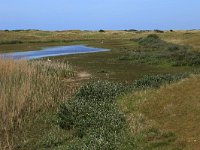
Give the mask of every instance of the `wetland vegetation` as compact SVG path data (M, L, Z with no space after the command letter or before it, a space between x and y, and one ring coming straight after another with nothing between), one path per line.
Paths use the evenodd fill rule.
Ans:
M94 31L81 31L77 30L67 31L54 31L56 32L33 30L22 30L18 31L0 31L0 52L28 51L38 49L44 47L82 44L99 48L109 49L112 51L89 54L80 54L65 56L51 57L49 62L46 57L40 60L28 61L0 60L0 100L1 104L0 109L0 149L7 149L26 150L43 149L61 150L70 149L79 150L86 149L112 149L131 149L142 150L150 149L154 150L173 149L197 149L200 145L200 137L198 123L200 123L198 106L199 106L200 85L199 76L200 54L200 31L161 31L157 30L153 31L139 31L135 30L121 31L108 31L104 30ZM87 72L89 76L85 77L78 75L83 72Z

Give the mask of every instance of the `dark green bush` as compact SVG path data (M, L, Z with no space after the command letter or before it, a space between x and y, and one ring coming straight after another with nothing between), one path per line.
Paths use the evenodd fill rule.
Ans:
M61 128L70 129L74 128L75 127L79 128L84 127L84 128L89 127L101 125L103 120L105 126L110 120L111 122L115 119L112 118L117 114L117 110L115 109L115 105L114 101L117 95L118 95L127 89L121 84L117 84L105 81L97 81L99 82L86 84L85 86L81 87L71 100L61 105L58 114L58 119L59 117L58 123Z
M200 65L200 53L198 52L192 51L188 51L184 50L186 51L178 51L172 54L171 54L170 58L173 62L174 61L173 67L174 66L196 66Z
M123 31L130 32L137 32L139 30L133 29L127 29L129 30L125 30Z
M173 52L173 51L177 51L181 49L181 47L177 45L169 45L167 48L167 50Z
M146 37L148 38L159 39L159 36L156 34L150 34Z
M164 33L164 31L156 29L153 31L159 33Z
M137 42L141 45L148 48L159 49L162 47L162 49L165 45L166 47L166 42L160 39L158 35L154 34L151 34L146 37L142 38L141 38L134 40Z
M105 32L105 30L100 29L99 32Z
M87 100L92 101L90 100L99 101L110 101L114 100L117 95L126 90L126 88L123 84L111 82L105 81L98 81L96 82L92 82L88 84L87 84L80 88L80 90L76 93L75 98Z
M158 88L162 85L165 84L169 84L173 82L175 82L184 78L188 77L190 73L180 73L182 74L177 74L173 75L169 74L159 75L147 75L142 78L143 79L136 80L134 84L133 83L133 88L140 88L138 89L143 88Z

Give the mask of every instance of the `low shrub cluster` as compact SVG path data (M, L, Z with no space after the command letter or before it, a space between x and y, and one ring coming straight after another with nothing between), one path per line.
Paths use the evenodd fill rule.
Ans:
M57 117L57 122L60 128L67 130L73 131L73 142L70 142L70 144L64 146L65 149L117 149L124 146L124 141L128 147L134 148L136 145L134 138L131 140L126 138L129 137L127 130L127 126L126 121L124 115L118 109L116 105L116 97L125 92L131 90L137 91L146 88L157 88L164 84L171 83L187 77L189 76L189 73L185 73L183 74L178 74L174 75L166 74L168 75L145 76L143 78L136 81L130 85L116 83L105 81L101 81L89 83L80 88L78 92L72 97L72 99L62 104L58 110Z
M178 74L172 75L171 74L155 75L146 75L142 78L138 80L135 81L133 85L133 88L137 89L152 88L158 88L162 85L165 84L169 84L180 80L185 78L189 77L190 73L182 73Z
M99 32L105 32L105 30L101 29L100 28Z
M170 56L171 59L174 63L171 65L176 66L199 66L200 64L200 53L196 51L180 51L182 50L178 51L174 53L173 52Z
M140 47L136 50L134 52L130 51L126 54L119 57L120 60L130 60L136 63L156 64L157 65L168 64L172 66L195 66L200 65L200 53L194 50L192 47L179 45L171 43L166 42L160 39L158 35L154 34L151 34L144 38L135 39L131 39L139 43Z
M105 81L99 81L96 83L90 83L80 88L80 90L75 94L73 98L60 106L58 113L58 125L63 129L70 130L74 130L74 136L78 139L68 146L69 149L116 149L120 141L120 134L124 126L125 122L124 116L119 112L116 106L115 99L118 95L124 91L126 91L126 87L121 84L117 84Z
M160 38L157 34L150 34L146 37L137 39L131 39L139 43L139 45L143 46L143 48L147 48L147 50L151 49L152 50L157 50L164 51L162 50L172 51L185 50L191 49L191 47L187 46L183 46L175 44L169 43L165 41L164 41L161 39Z
M154 32L160 33L164 33L164 31L162 30L155 29Z
M152 34L148 35L146 38L132 39L137 42L141 45L147 48L153 48L151 49L155 48L154 49L162 47L165 43L165 42L160 40L159 36L155 34Z

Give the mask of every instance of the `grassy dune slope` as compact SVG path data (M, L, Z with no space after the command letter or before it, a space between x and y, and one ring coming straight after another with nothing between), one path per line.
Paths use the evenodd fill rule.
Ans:
M126 115L132 135L138 140L138 144L149 149L186 149L191 150L193 149L198 150L200 146L200 129L199 125L200 119L200 113L199 109L200 99L200 76L193 76L176 83L168 86L164 86L157 90L152 90L152 89L131 94L125 96L120 98L119 105L120 107Z
M200 32L199 30L191 31L177 31L171 32L167 31L163 33L157 33L153 31L139 32L114 31L99 32L97 31L81 31L77 30L65 31L42 31L28 30L22 31L24 30L20 31L0 31L0 52L12 51L17 50L33 50L37 48L40 48L46 45L46 46L50 45L61 45L87 43L92 43L90 44L94 46L101 45L103 44L100 44L102 40L109 42L110 41L117 41L115 40L128 42L130 39L134 38L138 38L147 36L149 34L153 34L155 33L159 35L162 39L167 41L170 42L182 45L189 45L194 47L195 48L199 49L200 47L199 41L200 39ZM103 45L106 45L107 48L110 48L109 45L104 43Z

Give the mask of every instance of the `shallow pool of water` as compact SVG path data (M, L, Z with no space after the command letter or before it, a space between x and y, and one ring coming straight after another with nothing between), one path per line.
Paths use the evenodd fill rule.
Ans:
M90 47L82 45L75 45L71 46L64 46L50 47L44 48L41 50L30 51L22 52L18 52L6 53L0 54L0 57L6 58L17 59L26 59L28 60L41 58L53 56L69 55L72 54L89 53L99 52L108 51L107 49L98 48Z

